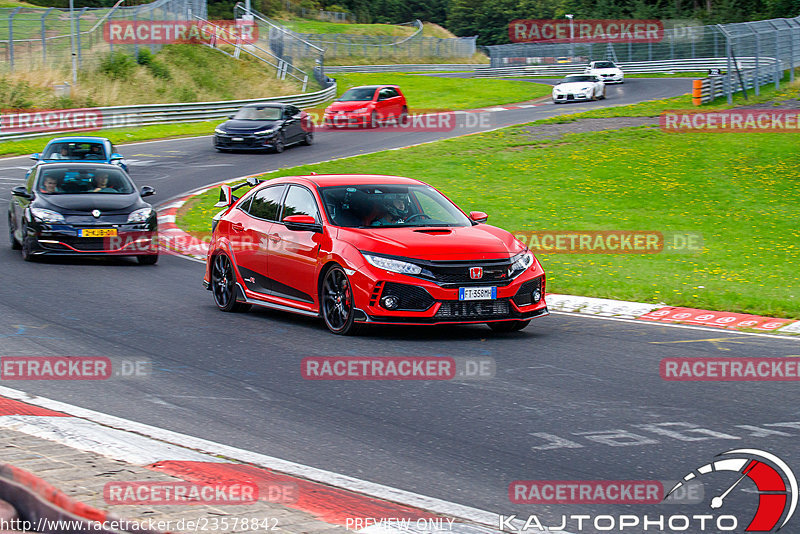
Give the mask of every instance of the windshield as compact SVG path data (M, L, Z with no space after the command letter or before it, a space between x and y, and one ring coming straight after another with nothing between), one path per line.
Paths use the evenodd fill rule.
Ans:
M281 108L277 107L243 107L234 116L233 118L239 120L278 120L281 116Z
M600 62L596 62L594 68L600 69L611 68L616 68L616 65L612 62L606 61L602 61Z
M48 195L93 193L108 194L130 194L136 191L129 178L121 170L105 168L78 168L60 167L53 169L45 169L41 171L36 184L36 189L39 193Z
M425 185L378 185L341 186L321 188L321 193L329 220L336 226L351 227L372 227L471 226L471 221L447 199L432 187Z
M563 83L582 82L591 82L595 81L595 77L590 75L572 75L566 77L563 81Z
M371 101L376 91L376 87L362 87L360 88L352 88L346 91L338 100L343 102L352 101Z
M43 155L43 159L48 160L106 160L106 155L102 143L82 142L65 142L61 143L53 143L49 145Z

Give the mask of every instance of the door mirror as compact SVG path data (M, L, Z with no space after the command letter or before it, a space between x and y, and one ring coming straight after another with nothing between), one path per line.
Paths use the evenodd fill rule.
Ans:
M112 153L109 159L111 161L123 160L124 158L121 154L117 153Z
M470 211L469 218L473 221L477 223L484 223L488 220L488 216L486 213L478 211Z
M39 153L35 153L30 156L30 159L38 161L39 159L40 154Z
M230 206L235 202L236 198L233 194L231 186L227 185L222 185L221 188L219 200L213 207L217 207L226 208Z
M140 195L142 198L154 195L156 191L153 187L149 186L143 186L140 191Z
M289 215L291 216L284 217L282 221L286 228L293 231L306 231L321 232L322 228L321 224L317 223L313 216L306 215Z
M12 195L24 198L29 199L29 200L33 198L32 194L28 192L25 186L17 186L12 189Z

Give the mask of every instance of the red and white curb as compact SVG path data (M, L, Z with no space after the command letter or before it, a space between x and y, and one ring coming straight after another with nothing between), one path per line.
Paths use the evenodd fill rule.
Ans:
M0 428L21 432L80 450L98 454L197 483L216 483L247 479L251 483L268 488L281 483L290 483L297 486L297 500L281 505L308 513L327 523L342 526L362 525L356 532L373 533L424 533L443 530L420 528L426 525L443 525L447 532L466 534L498 534L499 516L493 513L457 504L252 452L97 412L0 386Z
M682 325L709 327L731 330L749 330L765 333L800 334L800 321L747 314L667 306L661 303L654 304L567 295L547 294L546 298L549 311L582 314Z

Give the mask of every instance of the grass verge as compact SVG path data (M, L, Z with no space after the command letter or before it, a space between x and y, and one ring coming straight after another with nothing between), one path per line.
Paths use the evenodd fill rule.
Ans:
M383 84L395 84L399 86L407 99L410 109L442 109L459 110L526 101L550 95L552 89L549 85L520 81L489 79L451 78L420 76L402 73L356 74L342 74L336 73L339 95L349 88L362 85Z
M704 251L696 255L664 254L631 255L591 254L540 254L552 292L751 313L800 319L800 231L795 223L800 217L800 188L796 187L796 170L800 164L796 133L666 133L650 127L568 135L556 140L531 140L524 125L492 132L391 151L281 170L267 177L311 173L385 173L422 179L439 188L466 211L479 210L491 214L491 223L513 232L535 230L626 230L691 232L703 235ZM191 202L177 224L189 231L207 231L219 192L211 191Z

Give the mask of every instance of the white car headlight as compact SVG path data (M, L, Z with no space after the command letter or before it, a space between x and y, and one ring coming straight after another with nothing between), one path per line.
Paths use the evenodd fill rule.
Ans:
M254 135L263 135L272 134L274 131L274 129L267 129L263 130L254 132Z
M134 211L129 214L127 222L130 223L134 223L145 222L151 216L152 212L152 208L148 207L144 207L146 208L141 208Z
M215 129L215 133L218 134L222 134L222 135L226 134L226 132L218 127L216 128Z
M50 210L42 208L31 208L31 214L37 219L43 222L48 223L61 223L65 222L63 215L57 212Z
M356 109L351 112L355 113L364 113L368 111L369 111L369 107L366 107L362 108Z
M415 275L422 272L422 268L418 265L404 261L366 254L362 253L365 259L372 265L381 269L402 274L408 274Z

